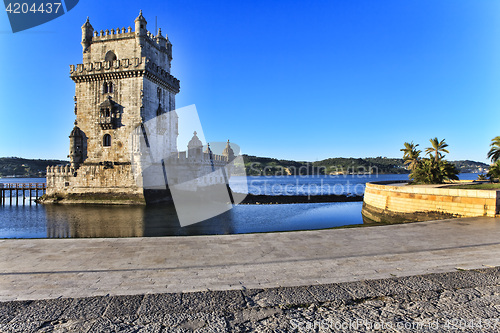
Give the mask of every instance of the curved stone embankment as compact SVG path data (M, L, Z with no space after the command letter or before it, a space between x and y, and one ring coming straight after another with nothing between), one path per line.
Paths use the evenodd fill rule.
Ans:
M490 190L456 189L443 187L443 185L432 186L420 185L408 185L404 182L392 182L374 182L366 184L362 213L364 217L376 222L384 222L388 223L421 221L459 217L476 217L480 216L495 217L500 211L500 191Z

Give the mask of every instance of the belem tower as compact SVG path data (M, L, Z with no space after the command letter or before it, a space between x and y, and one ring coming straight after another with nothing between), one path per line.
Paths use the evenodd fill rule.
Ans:
M212 153L209 146L204 147L195 132L185 151L177 151L178 121L175 105L175 97L180 88L179 80L170 74L172 55L172 44L159 28L156 36L147 30L147 22L141 12L135 20L135 31L130 27L95 31L88 18L82 27L83 64L70 65L70 77L75 83L74 111L76 119L69 138L70 144L69 154L70 164L63 166L52 166L47 168L47 192L41 202L146 204L170 199L167 179L154 186L144 186L148 182L140 164L142 151L140 145L149 144L144 124L155 122L154 130L162 140L163 156L169 156L170 165L175 164L176 170L182 170L178 176L196 180L196 186L214 185L223 181L222 177L206 177L214 167L222 167L235 157L228 140L225 150L218 155ZM153 177L162 177L161 166ZM138 133L142 136L140 140L135 139Z

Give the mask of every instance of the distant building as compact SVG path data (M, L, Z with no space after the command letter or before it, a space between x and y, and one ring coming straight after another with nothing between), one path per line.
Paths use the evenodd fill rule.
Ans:
M144 127L144 123L155 119L159 122L156 128L165 140L161 147L163 155L176 156L179 165L188 165L186 177L191 179L209 173L214 166L224 166L232 157L232 151L228 141L226 152L221 155L214 155L207 149L203 153L203 145L195 133L188 146L188 152L177 152L178 118L175 109L175 97L180 88L179 80L170 74L172 55L172 45L167 36L163 36L160 28L156 37L146 29L147 23L141 12L135 20L135 31L130 27L95 31L88 19L82 27L83 64L70 65L70 77L75 83L74 112L76 116L75 125L70 135L69 165L47 167L47 203L56 200L115 203L143 203L169 199L168 184L154 188L145 188L143 179L137 179L137 170L133 170L133 153L141 154L137 147L138 143L133 141L134 131ZM198 186L208 185L225 181L212 177L202 178Z

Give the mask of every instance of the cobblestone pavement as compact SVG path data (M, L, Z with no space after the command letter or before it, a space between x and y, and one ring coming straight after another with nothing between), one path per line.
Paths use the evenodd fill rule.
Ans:
M365 332L369 331L392 332L500 332L500 267L382 279L299 287L153 294L125 296L104 296L81 298L65 298L29 301L14 301L0 303L0 331L5 332L242 332L250 331L261 332Z

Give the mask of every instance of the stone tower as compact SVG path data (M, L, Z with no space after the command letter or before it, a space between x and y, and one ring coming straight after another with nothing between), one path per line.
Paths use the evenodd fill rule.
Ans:
M49 167L47 174L48 196L59 196L80 199L87 196L91 202L120 197L126 202L143 202L145 193L132 175L131 166L132 132L143 123L165 113L171 112L168 123L160 125L168 135L168 142L165 149L172 153L177 153L178 124L175 114L175 96L179 91L179 80L170 74L172 55L172 45L167 36L163 36L160 29L156 36L147 30L147 22L141 12L135 20L135 31L130 27L95 31L88 18L82 27L82 37L83 59L82 64L70 65L70 77L75 83L75 126L70 136L70 166L60 167Z

